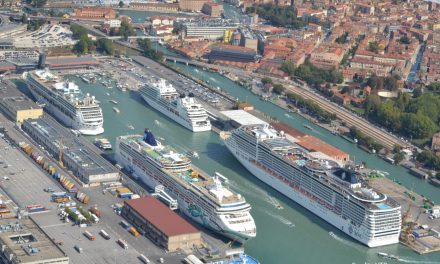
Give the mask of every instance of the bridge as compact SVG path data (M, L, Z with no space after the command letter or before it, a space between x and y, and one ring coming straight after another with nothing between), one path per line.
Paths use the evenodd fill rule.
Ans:
M128 39L148 39L157 40L161 40L165 39L163 37L151 36L129 36ZM121 36L108 36L105 38L113 40L118 40L122 38Z

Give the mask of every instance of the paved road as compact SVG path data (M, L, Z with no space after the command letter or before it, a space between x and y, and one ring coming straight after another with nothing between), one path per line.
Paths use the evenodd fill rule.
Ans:
M297 82L282 79L274 77L270 77L275 81L286 85L287 90L294 93L302 96L313 101L326 111L336 114L338 118L345 122L349 126L355 126L364 134L371 137L386 147L392 149L396 144L398 145L415 148L409 143L376 126L365 119L334 103L329 101L328 99L314 92L308 86L300 86ZM262 78L267 76L260 74L239 69L217 65L210 64L202 62L190 61L184 59L171 57L166 57L168 60L180 62L184 62L188 61L190 63L201 67L212 68L232 73L245 78Z

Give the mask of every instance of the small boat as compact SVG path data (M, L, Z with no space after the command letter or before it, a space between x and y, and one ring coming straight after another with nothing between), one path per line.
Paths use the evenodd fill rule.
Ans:
M105 94L108 96L110 96L110 94L108 93Z
M114 107L112 108L116 113L120 113L120 110L118 108Z
M104 138L99 138L101 139L96 138L98 139L95 139L94 144L99 148L103 150L111 150L112 148L112 146L108 139Z
M114 100L110 100L108 101L116 105L118 104L118 102Z
M378 252L378 256L389 259L397 260L401 260L400 256L395 255L382 252Z
M352 143L356 143L359 141L357 139L353 139L345 135L342 135L342 139L343 138L348 141Z
M158 125L161 123L157 120L154 120L155 124Z
M128 125L128 128L132 130L134 130L134 126L132 125Z
M304 127L310 130L314 130L313 129L310 125L304 124L303 125Z
M199 158L199 157L198 153L194 150L191 150L187 152L187 155L190 157Z

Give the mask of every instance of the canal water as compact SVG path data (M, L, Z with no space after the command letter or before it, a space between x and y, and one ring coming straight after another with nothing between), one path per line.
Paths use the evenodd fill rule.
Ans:
M110 139L113 145L117 136L143 132L144 128L150 128L163 143L172 145L179 151L196 150L201 157L192 161L208 173L220 172L231 180L230 187L243 195L252 206L252 213L257 225L257 237L249 241L245 246L247 252L265 264L288 263L373 263L384 261L377 256L377 252L386 252L399 255L409 262L420 263L440 263L440 254L419 256L401 245L395 245L373 249L363 246L292 201L287 199L252 176L228 151L217 134L211 132L195 134L177 124L145 104L136 92L122 92L114 88L109 90L100 84L86 84L78 78L72 78L79 84L83 91L93 94L100 101L104 114L104 123L105 133L101 136ZM297 114L292 113L286 114L283 110L268 102L263 101L242 87L217 74L190 67L179 65L181 69L224 89L234 96L249 102L261 111L289 124L305 133L309 133L344 150L359 162L364 161L370 166L390 173L390 177L398 179L405 185L439 202L440 196L438 190L424 182L410 175L402 168L391 165L374 156L360 150L350 143L309 122ZM313 131L303 128L304 123L313 127ZM117 107L121 113L114 112L113 107ZM116 100L118 104L113 104L108 100ZM95 138L89 137L91 141ZM282 209L277 209L281 205Z

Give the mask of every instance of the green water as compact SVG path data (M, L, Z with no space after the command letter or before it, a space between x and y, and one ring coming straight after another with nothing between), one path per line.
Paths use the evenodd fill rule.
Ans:
M440 254L419 256L401 245L396 245L373 249L361 245L311 213L286 198L256 179L235 160L215 133L211 132L194 134L147 106L135 92L121 92L116 89L107 89L99 84L88 85L77 78L77 82L84 91L93 94L101 103L104 115L105 136L114 143L115 136L134 133L142 133L144 128L151 128L158 139L163 138L163 143L173 145L179 151L197 150L201 158L193 162L207 172L219 171L230 179L232 188L244 195L248 202L253 206L252 213L257 225L257 237L245 245L246 251L264 263L274 264L279 263L376 263L384 260L376 256L378 252L386 252L399 255L408 260L430 262L440 261ZM368 165L388 172L407 186L414 186L415 190L439 201L438 190L424 182L406 173L404 169L389 164L358 149L353 145L310 123L298 115L290 113L290 118L279 108L267 102L263 102L243 88L217 74L209 73L189 67L179 66L183 69L201 78L208 78L212 84L220 86L234 96L244 99L245 98L259 109L305 132L310 133L348 152L359 161L364 160ZM120 111L119 115L112 110L115 105L107 100L116 100L120 103L116 106ZM313 127L314 131L303 129L304 122ZM278 202L284 209L280 210L276 209ZM332 232L337 236L331 236L328 232ZM130 125L134 126L134 130L129 129Z

